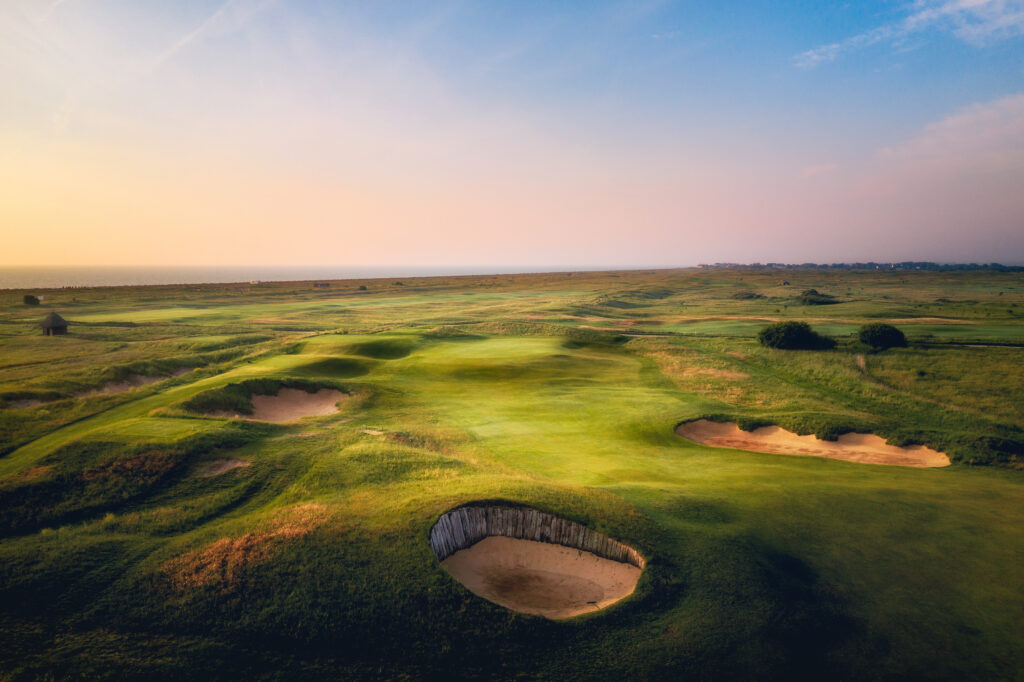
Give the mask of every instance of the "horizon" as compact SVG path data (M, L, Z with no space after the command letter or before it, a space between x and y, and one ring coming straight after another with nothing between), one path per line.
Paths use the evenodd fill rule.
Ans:
M337 5L321 1L227 0L137 5L123 0L16 1L0 10L0 85L11 99L0 112L1 222L7 257L26 267L314 267L324 253L338 252L359 267L508 268L668 268L683 262L1024 262L1024 2L1017 0L927 0L807 9L797 3L698 5L668 2L487 5L453 3Z
M317 281L369 281L399 278L408 279L466 277L514 277L536 275L667 272L703 269L708 272L723 269L792 271L796 272L820 269L825 271L868 270L854 266L869 265L882 266L886 265L929 264L955 272L1006 268L1013 273L1024 267L1024 263L1009 262L971 263L915 261L890 262L882 261L811 263L719 263L666 266L622 266L562 267L510 266L503 268L471 265L449 266L383 266L375 267L310 265L306 266L259 265L253 266L180 266L176 265L126 266L0 266L0 291L34 290L41 291L84 288L243 284L255 280L261 283L287 283ZM916 271L937 272L934 268L892 269L902 275Z

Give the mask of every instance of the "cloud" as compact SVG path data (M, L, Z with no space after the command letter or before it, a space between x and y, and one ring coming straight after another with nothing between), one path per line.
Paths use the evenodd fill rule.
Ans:
M226 0L222 5L195 28L181 37L172 45L157 57L154 65L159 65L172 57L179 51L198 38L218 22L225 14L234 2L234 0Z
M1024 169L1024 94L1018 94L990 102L973 105L955 114L925 126L920 134L900 144L880 150L878 156L881 161L892 164L910 165L933 172L940 172L984 170L990 172L1002 170Z
M221 33L229 33L240 28L254 15L264 10L273 4L275 0L266 0L247 2L243 0L227 0L193 29L182 36L168 48L158 55L151 66L155 67L165 62L192 43L204 37L215 30Z
M841 41L819 46L794 56L794 62L798 67L808 69L836 60L841 54L865 48L880 43L897 43L912 35L929 30L945 31L970 44L981 46L996 41L1024 34L1024 0L916 0L909 7L909 14L900 21L882 25L865 32L851 36Z

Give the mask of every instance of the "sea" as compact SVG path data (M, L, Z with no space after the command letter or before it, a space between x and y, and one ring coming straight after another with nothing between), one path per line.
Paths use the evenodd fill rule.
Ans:
M0 266L0 289L47 289L77 287L123 286L247 282L254 281L294 281L472 275L606 270L620 268L546 265L518 267L508 266L403 266L381 267L317 266L174 266L145 267Z

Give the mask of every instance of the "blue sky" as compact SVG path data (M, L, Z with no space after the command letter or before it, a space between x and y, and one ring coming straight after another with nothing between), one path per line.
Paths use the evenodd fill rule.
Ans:
M0 204L0 229L10 229L11 262L218 264L227 252L234 263L455 264L673 265L712 260L1024 260L1024 0L919 0L847 3L801 2L446 2L442 3L231 0L138 3L125 0L11 0L0 9L0 139L10 152L0 162L9 195ZM189 251L166 235L183 233L217 246L207 252ZM284 227L301 238L283 248L273 237Z

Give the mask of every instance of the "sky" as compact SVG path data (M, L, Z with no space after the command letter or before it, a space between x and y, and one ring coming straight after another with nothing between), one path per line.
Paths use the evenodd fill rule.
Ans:
M0 0L0 265L279 265L544 267L668 267L710 262L893 261L1024 262L1024 0L868 0L847 3L806 0L575 2L343 2L322 0Z

